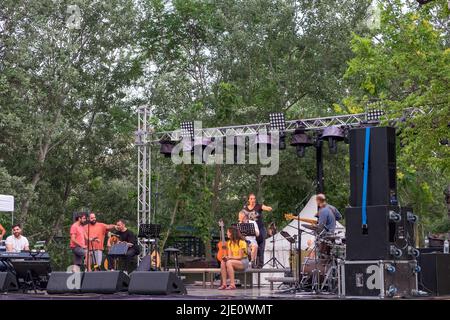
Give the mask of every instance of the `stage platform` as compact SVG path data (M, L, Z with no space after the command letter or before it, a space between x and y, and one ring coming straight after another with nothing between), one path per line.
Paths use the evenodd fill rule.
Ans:
M4 293L0 294L0 300L241 300L330 300L366 300L369 298L341 298L336 295L324 294L314 294L306 292L302 293L282 293L281 290L272 290L268 287L239 289L228 291L209 288L204 288L197 286L187 286L188 295L130 295L126 292L113 294L54 294L50 295L44 292L40 293L31 293L25 294L18 292ZM450 296L442 296L438 297L423 297L411 298L414 300L450 300ZM408 300L404 298L387 298L386 300ZM374 297L372 300L381 300Z

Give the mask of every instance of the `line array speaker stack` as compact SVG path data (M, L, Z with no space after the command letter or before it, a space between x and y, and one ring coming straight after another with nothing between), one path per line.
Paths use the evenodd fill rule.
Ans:
M399 296L412 296L417 290L417 274L418 270L416 259L419 255L419 251L415 247L414 226L418 219L413 213L411 208L399 207L397 197L396 162L396 139L395 128L389 127L353 128L349 133L350 155L350 206L346 210L346 260L341 269L341 282L347 290L340 291L357 296L371 296L388 297Z

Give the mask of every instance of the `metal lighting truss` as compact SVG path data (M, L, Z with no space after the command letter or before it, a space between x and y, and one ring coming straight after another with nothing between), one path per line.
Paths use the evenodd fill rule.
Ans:
M151 112L149 107L143 106L138 109L138 129L136 132L136 144L138 151L138 205L137 214L138 230L140 224L147 223L151 223L151 144L157 144L162 140L167 140L178 141L182 139L182 130L155 132L150 126L150 122ZM305 130L321 130L327 127L333 126L350 127L357 127L364 123L378 124L380 120L374 119L374 110L363 113L342 115L295 120L286 121L286 128L284 132L293 132L298 128L302 128ZM195 129L194 132L195 137L203 136L208 138L232 136L252 136L264 132L270 132L270 123L259 123L255 124ZM149 253L149 244L142 239L139 239L139 244L142 248L139 258L139 261ZM419 114L425 114L426 112L418 108L412 108L404 111L404 117L413 117ZM381 118L387 119L390 117L385 113L375 109L375 113Z
M136 139L135 143L138 151L138 169L137 186L138 190L137 213L138 233L139 235L139 230L140 224L149 224L151 221L151 147L148 138L151 133L151 128L149 127L151 114L150 110L146 105L138 108L138 127L135 133ZM140 263L141 259L147 255L149 250L149 243L144 241L145 239L138 238L138 243L141 248L140 254L138 258L138 263Z

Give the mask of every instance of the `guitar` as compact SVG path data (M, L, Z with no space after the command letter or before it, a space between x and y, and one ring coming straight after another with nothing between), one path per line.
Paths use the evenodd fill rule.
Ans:
M154 250L151 254L151 268L155 269L153 270L160 269L161 265L160 256L159 252L157 252Z
M218 250L217 255L217 259L220 263L224 257L228 255L228 250L227 245L225 239L224 227L224 223L222 219L220 219L218 223L220 227L221 230L220 235L220 241L217 245Z
M315 225L316 224L318 223L317 219L308 218L304 218L296 216L290 213L285 213L287 214L284 214L286 220L298 220L304 222L310 223Z

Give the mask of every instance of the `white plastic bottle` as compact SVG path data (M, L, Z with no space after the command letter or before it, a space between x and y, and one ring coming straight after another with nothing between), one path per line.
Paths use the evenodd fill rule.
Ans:
M427 248L429 247L429 240L427 236L424 241L424 245L426 249Z
M449 254L449 242L447 238L444 242L444 252L445 254Z

